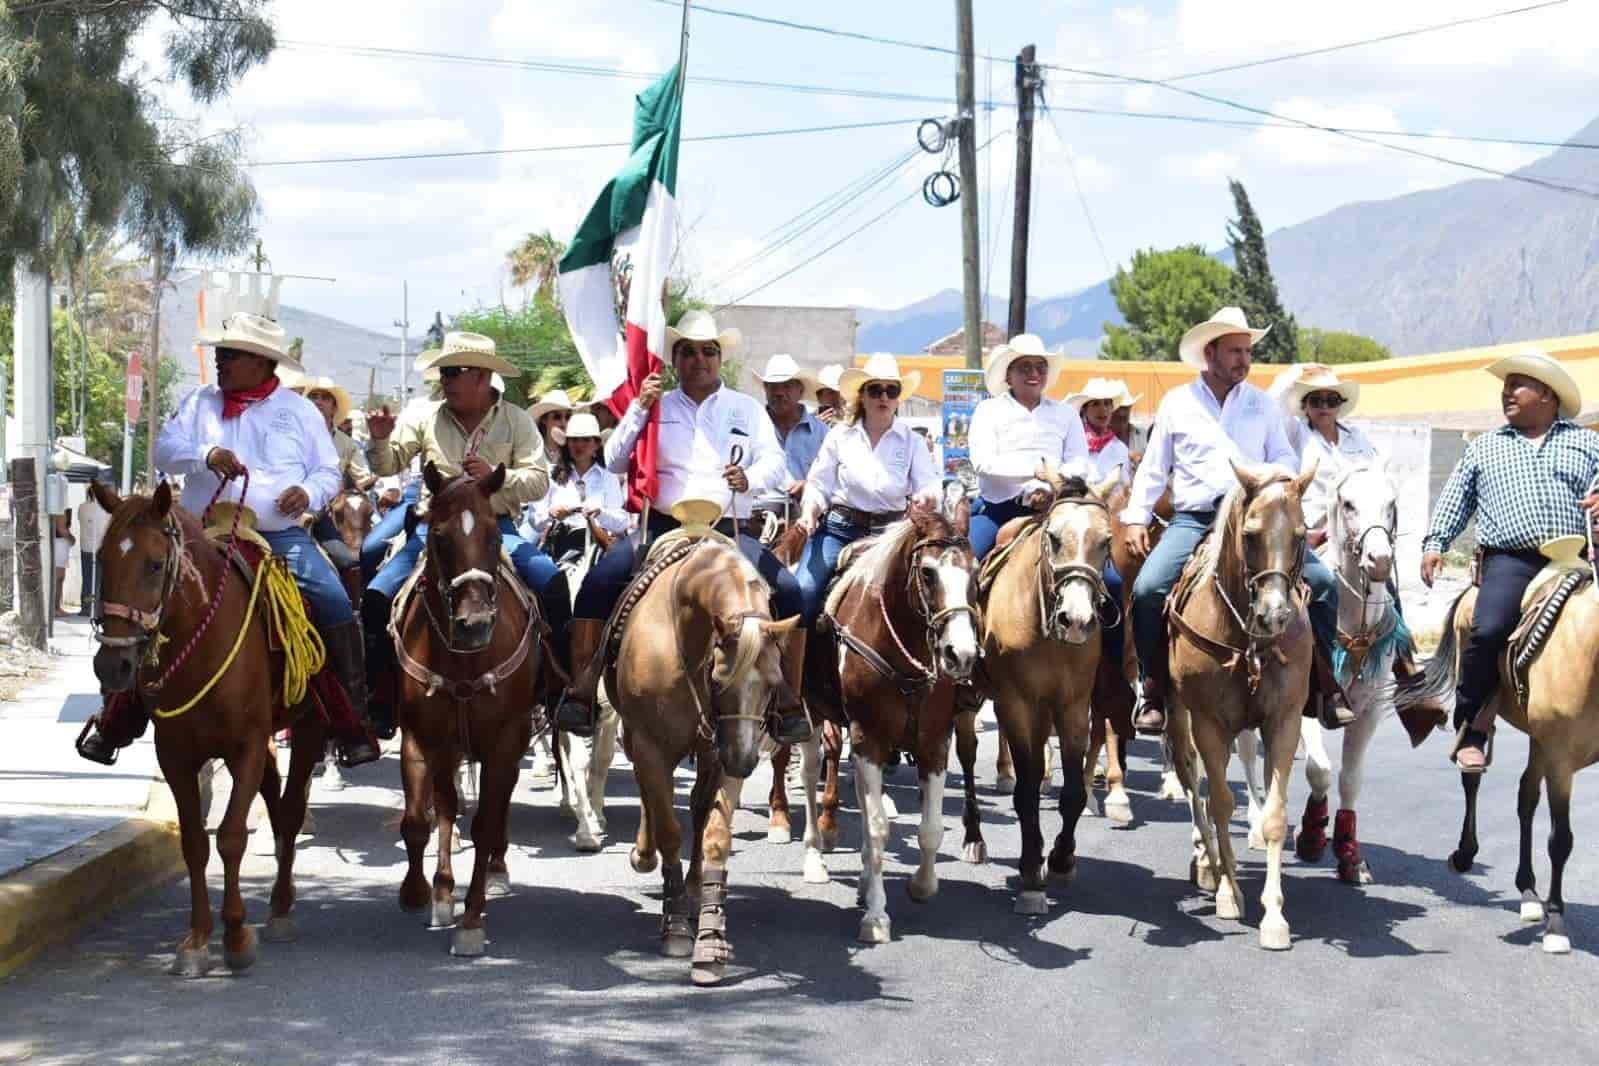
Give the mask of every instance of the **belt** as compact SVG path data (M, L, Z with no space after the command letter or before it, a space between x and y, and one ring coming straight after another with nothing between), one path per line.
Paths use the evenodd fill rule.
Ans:
M870 512L839 504L833 504L829 510L849 524L870 529L877 529L905 518L905 510L879 512Z

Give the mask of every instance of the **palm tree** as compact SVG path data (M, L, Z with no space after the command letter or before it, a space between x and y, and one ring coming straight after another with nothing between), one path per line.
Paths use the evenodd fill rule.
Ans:
M555 299L555 283L558 273L560 260L566 251L566 245L546 230L527 234L507 255L511 283L518 288L533 286L536 296Z

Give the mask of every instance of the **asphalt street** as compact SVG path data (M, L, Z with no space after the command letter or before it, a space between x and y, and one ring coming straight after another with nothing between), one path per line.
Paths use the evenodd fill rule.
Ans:
M898 806L887 866L893 943L872 948L856 944L859 819L846 775L844 834L828 886L801 882L802 845L765 841L766 765L749 784L731 869L730 935L739 954L728 982L710 991L690 987L687 962L655 954L660 875L635 875L626 861L638 815L630 770L612 768L608 843L601 855L575 855L553 790L519 786L512 821L512 896L490 902L488 956L469 961L447 955L448 935L396 906L405 859L393 821L400 799L396 756L356 772L356 786L337 793L314 787L315 834L301 840L297 943L263 945L253 970L186 981L165 973L187 921L187 884L175 880L49 951L0 988L0 1063L394 1063L591 1062L1110 1063L1592 1063L1599 1043L1599 862L1594 862L1599 787L1580 777L1573 821L1578 843L1565 881L1573 954L1547 957L1517 913L1515 790L1526 741L1506 729L1482 790L1479 865L1464 877L1445 866L1458 832L1462 798L1440 734L1414 752L1392 719L1377 734L1360 811L1363 848L1378 883L1358 889L1338 883L1329 860L1313 869L1288 856L1284 879L1293 950L1270 954L1256 946L1265 855L1244 851L1242 809L1234 825L1248 904L1244 922L1225 922L1189 883L1187 807L1153 798L1159 777L1152 743L1136 745L1130 777L1136 822L1128 829L1085 818L1077 880L1051 889L1051 914L1029 919L1011 913L1019 838L1009 799L993 793L994 724L986 721L979 775L990 863L975 867L960 862L960 774L951 773L937 898L917 906L904 890L917 859L915 773L903 767L888 782ZM250 919L265 921L271 860L251 854L244 865ZM1307 791L1297 763L1289 800L1296 821ZM1536 844L1541 888L1549 883L1541 809ZM1052 791L1044 817L1046 840L1059 825ZM219 903L221 871L212 853L212 901ZM456 866L463 886L472 855L468 850ZM691 776L678 772L682 812Z

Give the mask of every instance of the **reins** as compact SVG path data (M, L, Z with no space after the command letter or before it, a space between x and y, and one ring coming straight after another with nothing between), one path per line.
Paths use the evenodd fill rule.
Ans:
M1068 584L1077 581L1087 584L1101 628L1113 628L1121 621L1120 606L1114 602L1107 589L1102 572L1088 564L1075 562L1056 566L1049 551L1045 550L1049 542L1049 519L1057 509L1066 505L1096 507L1109 514L1108 504L1093 497L1072 496L1055 500L1039 525L1040 549L1036 584L1040 622L1046 636L1067 643L1064 631L1054 623L1055 612L1050 607L1051 600L1058 605ZM1114 612L1111 621L1106 622L1100 610L1109 602Z

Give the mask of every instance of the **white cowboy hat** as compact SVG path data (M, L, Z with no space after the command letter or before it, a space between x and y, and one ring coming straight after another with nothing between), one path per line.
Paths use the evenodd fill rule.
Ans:
M724 356L742 342L742 332L734 327L719 331L713 316L707 311L692 309L683 314L676 326L668 326L666 330L666 357L670 362L672 349L679 340L706 341L716 341L722 349Z
M576 406L566 392L560 389L556 389L545 393L539 400L528 408L528 413L536 424L543 415L555 411L573 412Z
M336 407L333 422L336 427L353 409L353 402L347 390L337 384L332 378L324 376L295 375L295 380L289 387L294 391L308 398L311 392L320 391L328 393L335 399Z
M902 396L914 394L921 381L921 372L913 370L902 374L895 356L888 353L875 353L869 356L862 368L848 368L839 377L839 391L847 402L853 402L861 387L867 383L874 381L895 382L901 384Z
M577 438L593 438L597 439L602 436L598 421L592 414L585 411L572 415L564 432L564 439L568 441Z
M1045 387L1046 392L1054 386L1065 364L1065 355L1058 353L1049 353L1039 335L1023 333L1014 337L1007 343L996 346L990 354L988 364L985 369L985 379L988 391L993 396L1003 396L1008 390L1007 375L1010 364L1019 357L1035 357L1045 359L1048 366Z
M1095 400L1106 400L1114 402L1117 407L1126 405L1122 401L1127 392L1125 383L1118 380L1107 378L1094 378L1087 381L1081 391L1068 395L1066 402L1080 411L1084 403Z
M1330 369L1318 369L1302 374L1292 385L1287 396L1291 413L1296 415L1302 413L1304 397L1314 392L1329 391L1338 393L1344 400L1334 413L1337 418L1347 417L1358 403L1360 386L1358 382L1341 378Z
M485 369L498 373L507 378L520 376L521 370L497 354L495 341L486 335L461 331L455 331L445 334L444 342L437 355L427 365L427 369L440 371L452 367L464 367Z
M822 367L816 376L816 386L818 390L823 389L838 391L840 379L846 368L841 364L834 363Z
M716 480L692 479L687 487L686 494L670 506L669 512L682 526L696 530L715 525L731 503L731 492L723 481Z
M1259 342L1269 331L1270 327L1259 329L1250 327L1243 311L1239 307L1231 306L1220 309L1208 320L1191 327L1181 339L1178 352L1181 361L1197 369L1205 369L1204 349L1207 344L1220 337L1235 334L1249 334L1251 345Z
M1116 408L1131 407L1135 405L1143 394L1132 394L1130 389L1124 381L1120 382L1121 388L1121 394L1117 399Z
M244 312L236 312L223 320L220 334L197 338L196 345L237 350L264 357L283 367L296 371L303 370L298 362L289 355L285 331L278 323L261 316Z
M764 384L775 384L798 381L804 389L804 397L808 398L812 396L817 383L815 376L801 369L793 358L787 354L779 353L771 356L764 370L758 372L752 369L747 373L752 385L758 392Z
M1556 360L1537 348L1527 347L1486 367L1489 372L1502 380L1513 374L1517 374L1532 378L1551 389L1559 400L1559 416L1569 419L1576 418L1582 409L1580 389L1568 371Z

